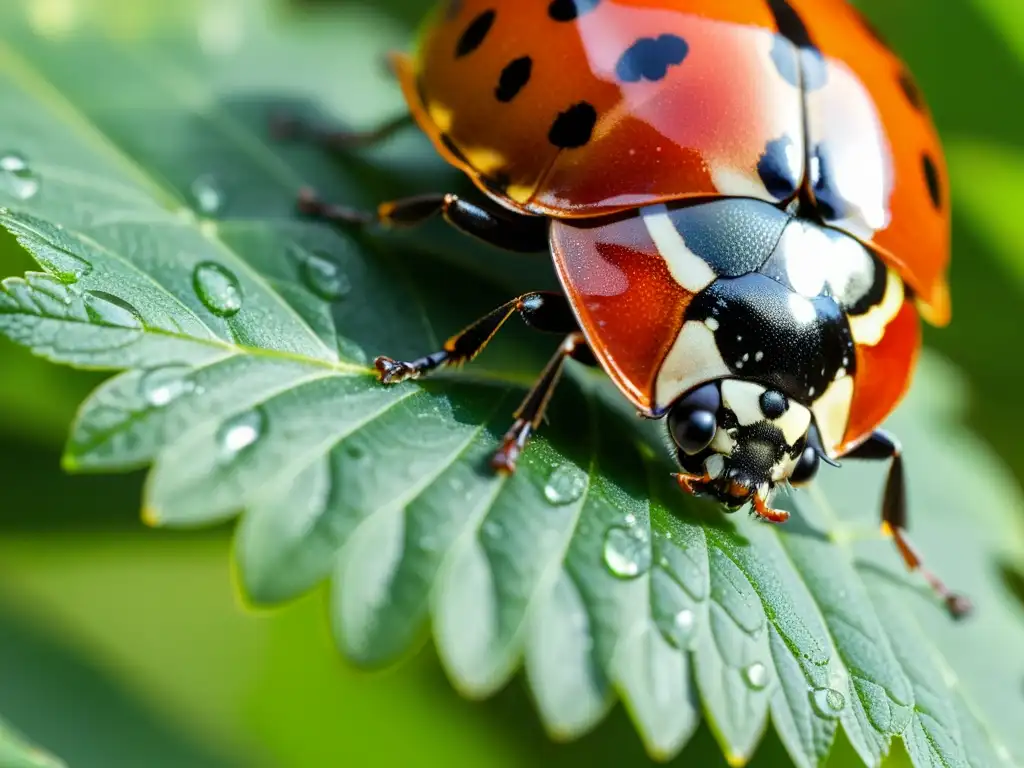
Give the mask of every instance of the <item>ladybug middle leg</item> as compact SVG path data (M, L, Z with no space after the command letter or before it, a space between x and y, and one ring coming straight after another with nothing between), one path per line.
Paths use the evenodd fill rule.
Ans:
M883 530L892 537L907 567L912 571L919 571L937 595L942 598L950 614L956 619L967 614L971 608L970 600L950 591L940 579L924 566L923 559L906 535L907 521L906 494L901 449L897 440L883 430L877 430L863 443L847 454L846 458L877 460L892 460L883 497L882 522Z
M504 437L491 463L496 470L508 473L514 471L516 463L530 436L539 426L564 367L565 360L571 357L587 364L596 363L578 326L568 301L564 295L551 292L533 292L518 297L502 305L447 340L441 350L407 362L382 356L374 360L378 375L383 383L390 384L422 376L439 367L459 365L474 358L513 314L518 313L527 325L538 330L567 335L514 414L515 421Z

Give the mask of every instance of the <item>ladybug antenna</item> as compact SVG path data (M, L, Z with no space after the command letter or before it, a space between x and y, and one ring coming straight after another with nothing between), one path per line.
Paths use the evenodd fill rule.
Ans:
M822 450L817 450L818 454L822 461L835 468L840 468L841 464L837 461L831 458Z

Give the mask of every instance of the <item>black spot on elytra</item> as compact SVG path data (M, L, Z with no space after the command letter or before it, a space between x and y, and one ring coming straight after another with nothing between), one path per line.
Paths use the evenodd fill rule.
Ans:
M594 107L586 101L577 103L558 115L553 122L548 135L550 143L562 149L570 149L584 146L590 141L597 119L597 113Z
M487 10L478 15L466 28L461 35L456 45L455 54L457 58L468 55L481 46L492 27L497 13L493 10Z
M528 83L532 72L532 60L528 55L511 61L503 70L500 76L498 85L495 90L495 97L502 102L509 102L515 98L523 87Z
M814 150L810 179L815 201L815 206L820 217L826 221L833 221L841 219L846 215L847 205L845 200L834 185L834 167L826 146L820 143Z
M616 76L620 81L633 83L645 80L655 82L664 78L670 67L682 64L689 51L689 47L685 40L673 34L663 34L656 38L639 38L621 56L616 66Z
M938 169L934 160L927 152L922 157L922 169L931 199L936 209L941 209L942 205L942 192Z
M815 47L806 26L799 15L787 0L768 0L768 6L773 16L780 33L798 48L811 48Z
M554 20L560 22L569 22L590 11L594 10L600 0L552 0L549 6L548 11L549 17Z
M800 185L802 174L802 152L798 151L792 138L788 134L768 142L757 166L758 173L768 192L778 200L786 200L796 193Z
M922 94L916 82L910 72L904 68L899 74L898 81L901 89L909 102L918 112L925 112L925 102Z
M773 390L765 390L761 395L759 399L760 408L764 416L769 419L774 420L782 416L789 408L789 402L785 395L780 392Z

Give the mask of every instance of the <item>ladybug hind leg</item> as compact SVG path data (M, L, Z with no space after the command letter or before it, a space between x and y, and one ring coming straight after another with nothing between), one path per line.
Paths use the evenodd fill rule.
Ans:
M890 468L883 497L882 520L883 531L892 538L903 560L910 570L920 572L932 589L944 602L951 616L958 619L970 612L972 603L966 598L953 592L933 573L925 567L922 557L907 536L907 518L906 497L903 462L898 441L883 430L877 430L862 444L845 456L849 458L875 460L891 460Z
M545 217L514 213L489 200L474 204L453 194L426 194L380 203L373 212L321 201L314 191L306 189L299 194L298 209L305 217L343 226L380 224L389 227L401 228L417 226L439 215L450 225L460 231L501 249L517 252L536 253L547 251L549 223Z

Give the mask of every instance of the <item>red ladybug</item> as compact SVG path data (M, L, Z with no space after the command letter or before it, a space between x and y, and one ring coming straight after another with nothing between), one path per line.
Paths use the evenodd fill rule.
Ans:
M926 570L907 539L903 470L898 442L878 428L908 388L920 344L919 314L938 326L948 322L949 203L943 154L926 106L908 70L846 0L450 0L427 25L415 54L392 59L413 119L448 161L466 173L486 197L475 204L453 195L429 195L382 204L374 215L326 204L307 192L300 203L306 215L332 221L414 225L438 214L462 231L512 251L550 250L564 292L534 292L513 299L447 341L443 349L412 361L376 358L380 381L390 384L473 358L507 319L517 313L531 326L566 337L521 406L492 465L510 473L542 415L567 357L596 361L644 416L667 419L685 492L714 497L732 510L749 503L763 519L782 523L789 513L769 506L776 485L808 483L821 462L845 457L891 461L882 520L910 569L920 569L955 616L969 607ZM396 123L367 136L315 134L336 145L389 134Z

